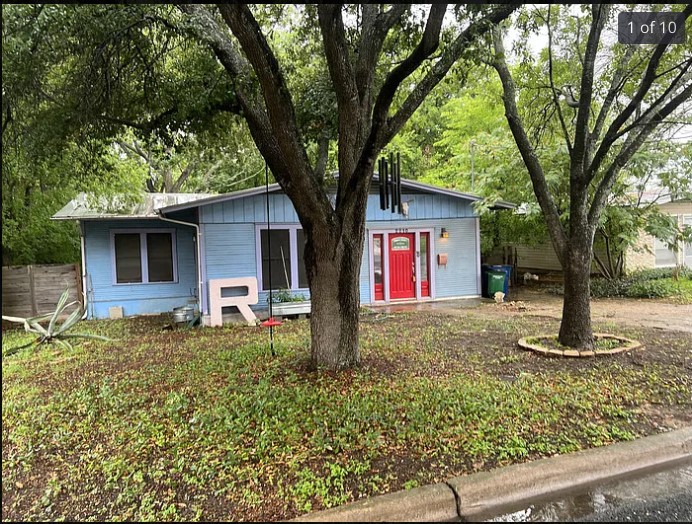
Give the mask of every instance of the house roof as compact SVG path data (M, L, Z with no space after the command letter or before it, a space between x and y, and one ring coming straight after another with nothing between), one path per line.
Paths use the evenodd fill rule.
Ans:
M264 187L257 187L218 195L182 193L145 193L140 201L117 196L112 198L98 197L89 197L83 192L52 216L53 220L88 219L99 219L156 218L163 214L189 209L201 206L234 200L264 194L268 190ZM481 197L435 186L411 180L402 179L401 184L403 189L411 190L434 194L439 194L470 201L481 201ZM514 209L515 205L508 202L498 201L490 209ZM282 191L277 182L268 186L269 193L274 193ZM378 175L374 175L373 182L379 182Z
M171 212L178 211L204 205L219 203L257 195L265 194L267 188L263 187L258 187L219 195L212 196L191 202L176 204L161 208L160 211L165 214ZM402 188L435 194L441 194L456 198L473 201L481 201L482 197L415 181L401 178L401 184ZM490 209L512 209L517 206L511 203L503 201L497 201ZM282 190L277 182L268 186L268 190L271 194ZM373 177L373 182L378 182L379 178L376 173Z
M644 204L653 203L661 205L673 202L685 202L691 200L683 196L679 198L675 195L671 194L667 189L644 191L640 196L637 192L630 195L634 201L638 199Z
M115 196L111 198L101 197L91 197L83 192L52 216L53 220L71 220L111 218L115 219L148 218L157 218L159 209L191 202L207 198L212 195L206 194L176 193L143 193L140 198L129 198L121 196Z

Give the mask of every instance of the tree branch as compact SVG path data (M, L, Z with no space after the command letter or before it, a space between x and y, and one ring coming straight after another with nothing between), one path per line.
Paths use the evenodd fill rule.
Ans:
M592 102L594 70L600 37L607 18L609 6L604 5L592 4L592 21L584 56L584 65L582 69L579 104L574 137L574 148L572 156L572 163L571 176L580 178L578 186L583 187L588 184L588 178L584 176L583 166L586 160L587 144L589 133L588 128Z
M267 119L263 122L256 122L248 118L248 125L262 154L267 161L276 179L294 204L301 220L314 219L318 213L323 226L332 218L333 210L327 195L312 170L296 119L294 105L286 82L277 60L262 31L247 5L243 4L217 4L223 18L242 48L260 84L265 110L261 114Z
M667 100L673 91L678 87L685 84L685 80L689 79L690 76L688 72L692 66L692 58L690 58L681 64L679 64L680 70L678 74L669 84L663 93L652 103L647 108L639 117L618 133L615 139L616 140L626 134L632 129L640 125L647 120L648 116Z
M503 99L506 117L510 128L530 176L535 193L544 215L556 253L560 261L564 263L566 252L566 240L556 205L550 193L544 173L535 151L525 131L516 103L516 87L506 62L502 36L498 27L492 31L495 54L495 59L493 64L500 78L504 91Z
M410 4L395 4L386 13L377 13L378 8L372 5L363 4L363 27L361 35L356 66L356 81L361 105L369 105L370 92L372 87L375 69L385 40L388 33L393 26L410 7Z
M361 115L360 110L360 103L354 70L350 58L350 54L341 12L341 4L318 5L318 17L330 76L337 100L338 116L338 159L340 171L340 184L341 177L348 178L355 169L355 160L357 153L357 133L353 132Z
M649 120L637 135L630 135L600 182L595 192L588 216L589 224L595 227L606 200L618 175L621 170L641 146L652 131L667 117L692 95L692 84L688 84L685 89L672 99L656 113L650 116Z
M270 127L266 113L262 108L261 102L254 96L250 85L252 76L250 72L252 67L239 54L225 31L221 28L213 14L203 6L191 4L178 4L179 9L189 15L188 31L201 42L209 46L230 77L234 84L235 93L244 115L250 124L251 121L264 141L271 141ZM260 130L266 130L262 134Z
M650 89L657 77L656 70L665 51L668 47L672 38L672 34L665 36L661 43L657 45L650 59L637 92L633 95L629 103L625 108L613 121L610 125L603 140L596 153L589 169L589 178L593 179L596 175L601 164L607 155L613 143L617 140L619 131L624 124L639 106ZM692 4L688 4L682 12L687 20L692 12Z
M128 150L131 154L141 157L145 162L149 163L149 158L147 154L139 147L135 140L134 144L130 144L121 140L118 140L117 143L127 154Z
M373 118L373 128L370 136L377 137L380 130L385 124L388 113L395 94L401 83L417 69L439 46L439 40L442 24L446 10L448 4L432 4L422 38L412 53L389 73L379 93L375 104Z
M198 164L197 160L193 160L182 170L180 175L177 180L173 183L168 192L173 193L179 192L185 183L196 168Z
M311 174L308 159L302 143L300 131L296 121L294 106L288 87L275 56L248 6L244 4L217 4L224 19L239 42L259 80L269 120L274 134L282 150L283 154L287 156L294 167L301 167Z
M6 104L5 117L2 123L2 136L4 136L5 132L8 128L9 124L13 121L13 118L11 110L11 106L9 102Z
M318 151L314 171L316 176L319 180L323 180L325 175L326 169L328 162L328 158L330 141L329 134L325 132L318 140Z
M549 81L554 105L555 105L566 142L568 150L571 155L572 148L572 144L559 101L557 91L554 84L553 67L552 39L551 16L551 7L549 4L548 9L548 16L546 21L548 32L548 54L549 76Z
M445 51L432 68L407 97L398 111L392 116L388 118L386 127L383 131L379 143L387 143L392 137L396 135L432 90L445 76L449 70L473 41L478 37L486 33L494 25L509 17L522 3L516 2L510 2L495 9L481 19L473 23L463 31L458 36Z
M326 195L314 177L298 132L291 99L274 55L252 14L245 5L218 5L224 20L238 40L249 60L242 58L234 46L227 33L223 30L212 13L202 6L190 4L180 4L179 8L190 15L190 30L196 38L208 45L213 51L233 81L236 95L251 134L258 148L270 167L275 178L291 199L301 219L315 215L316 209L326 221L333 211ZM253 69L261 85L264 101L254 94L252 87Z
M593 255L595 262L596 262L603 277L608 278L608 279L613 278L611 273L600 258L596 251L596 250L593 251Z
M635 45L630 45L626 50L624 55L618 67L613 75L609 89L603 102L595 123L593 131L590 135L590 141L589 149L592 149L595 142L601 134L603 127L614 101L622 88L623 77L627 67L635 51Z
M375 102L370 130L364 145L359 154L357 170L361 172L370 171L364 167L374 163L374 157L383 146L381 136L386 126L388 113L397 90L403 81L408 77L438 48L441 29L447 6L446 4L432 4L421 40L411 53L388 74ZM346 194L361 194L369 184L371 180L360 178L342 180L340 175L337 197L337 205Z

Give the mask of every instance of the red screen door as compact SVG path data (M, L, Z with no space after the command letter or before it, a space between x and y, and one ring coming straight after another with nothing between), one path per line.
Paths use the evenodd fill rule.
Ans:
M415 234L393 234L389 236L389 261L390 283L390 299L396 299L415 298Z
M374 277L374 286L375 300L379 301L384 300L384 259L383 234L375 234L373 237L373 259L374 265L373 269Z
M419 248L420 252L420 269L421 291L421 296L426 297L430 297L430 250L429 233L420 233L420 244Z

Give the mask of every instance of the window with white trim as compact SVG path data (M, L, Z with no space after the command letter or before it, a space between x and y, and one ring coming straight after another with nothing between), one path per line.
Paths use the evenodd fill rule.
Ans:
M668 247L668 245L657 238L654 238L655 267L664 267L675 266L677 263L677 259L676 254L673 250Z
M259 261L261 265L260 272L261 290L270 290L270 268L271 270L271 288L276 289L308 289L308 283L304 260L304 235L303 230L297 227L273 227L269 230L259 229ZM271 243L271 252L268 248Z
M114 283L119 284L148 283L165 283L177 281L177 270L175 256L175 230L157 230L141 231L123 230L121 231L111 231L114 268Z

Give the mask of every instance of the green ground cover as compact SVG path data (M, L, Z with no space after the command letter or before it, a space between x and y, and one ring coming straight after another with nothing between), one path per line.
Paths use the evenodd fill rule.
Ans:
M369 496L437 481L453 476L657 433L677 424L689 424L692 410L691 334L654 330L624 330L611 326L595 327L644 341L646 349L603 359L550 359L517 348L519 336L558 330L554 320L523 316L490 318L471 311L462 317L433 312L364 315L361 328L362 368L338 374L308 369L309 322L289 321L276 330L277 357L270 357L266 330L234 326L221 329L161 330L168 321L161 317L84 322L79 329L114 338L112 342L85 341L71 351L57 346L30 350L2 359L2 520L278 520ZM21 331L3 333L3 351L29 340Z

